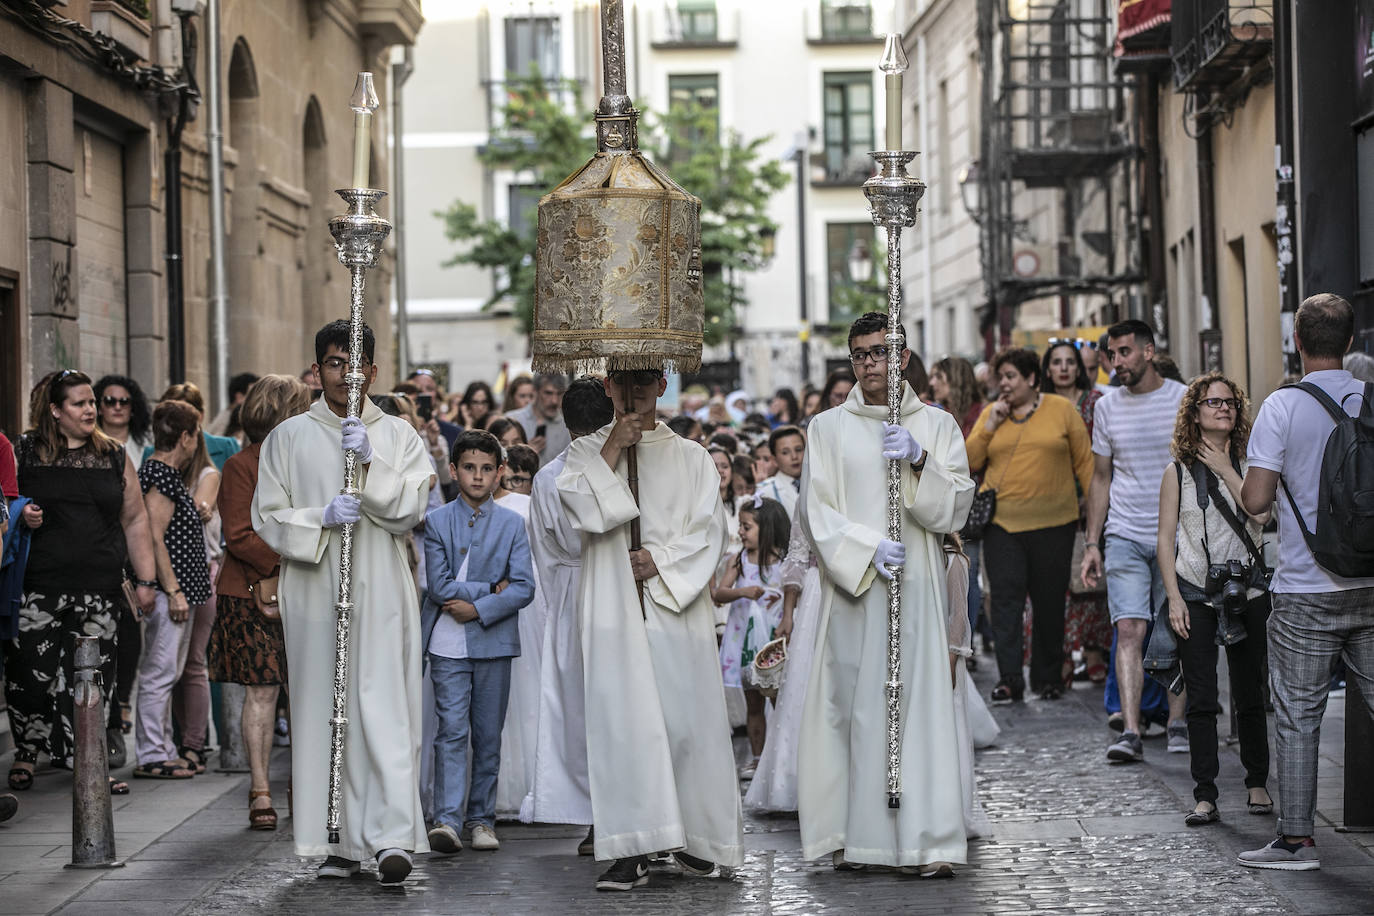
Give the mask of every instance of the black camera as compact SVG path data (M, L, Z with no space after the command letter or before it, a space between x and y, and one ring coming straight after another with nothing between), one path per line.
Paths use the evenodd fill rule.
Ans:
M1224 564L1209 564L1206 580L1205 590L1214 606L1219 606L1229 613L1240 613L1246 605L1246 593L1253 576L1250 568L1238 560L1233 559Z

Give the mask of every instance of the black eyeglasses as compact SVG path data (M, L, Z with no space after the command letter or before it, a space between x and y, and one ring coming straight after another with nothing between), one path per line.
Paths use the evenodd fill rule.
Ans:
M505 478L504 484L507 489L514 489L517 487L528 485L532 483L532 477L527 475L512 475Z
M1219 409L1225 406L1237 411L1241 408L1241 401L1237 398L1217 398L1213 397L1199 400L1199 404L1215 410Z
M857 349L850 352L850 361L855 365L861 365L866 362L871 362L875 364L885 361L888 357L889 353L888 347L884 346L876 346L867 350Z
M129 397L117 397L106 395L101 399L103 405L109 407L128 407L133 400Z
M321 363L322 367L334 372L338 372L345 371L349 365L349 359L341 357L328 357ZM361 362L361 366L364 371L371 365L370 361L364 356Z

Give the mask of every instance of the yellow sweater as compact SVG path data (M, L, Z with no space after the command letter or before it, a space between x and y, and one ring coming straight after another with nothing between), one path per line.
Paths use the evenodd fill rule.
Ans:
M993 523L1012 533L1064 525L1079 518L1077 482L1085 498L1092 479L1094 460L1086 426L1071 401L1054 394L1041 394L1041 403L1023 424L1005 419L992 434L985 428L993 405L984 408L966 441L970 470L983 473L982 489L997 489L997 502Z

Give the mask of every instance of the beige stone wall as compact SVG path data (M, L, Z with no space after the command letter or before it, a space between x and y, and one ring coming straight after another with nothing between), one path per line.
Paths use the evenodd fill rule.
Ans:
M228 240L230 372L298 372L313 361L313 334L324 321L348 317L348 273L336 260L327 222L343 208L333 190L351 184L352 114L347 104L358 70L372 69L383 106L387 105L387 70L381 51L358 38L347 3L324 2L313 20L306 4L225 0L221 56L224 68ZM209 191L204 109L185 132L184 191L188 377L200 384L208 383L213 363L209 327ZM379 340L377 357L383 378L390 377L390 257L368 274L368 320ZM372 184L387 188L389 172L384 117L372 121ZM231 78L236 45L251 57L256 96L238 73ZM309 109L312 129L308 148L306 124ZM238 97L230 100L231 81ZM201 84L205 85L203 54Z
M1214 195L1216 216L1217 303L1222 332L1224 372L1245 386L1255 404L1282 382L1276 247L1272 230L1275 217L1273 85L1252 90L1244 106L1235 112L1230 124L1213 128ZM1210 320L1202 295L1199 253L1197 157L1195 140L1183 130L1183 95L1162 92L1159 119L1162 150L1165 218L1164 238L1170 308L1169 346L1185 376L1202 371L1198 334Z

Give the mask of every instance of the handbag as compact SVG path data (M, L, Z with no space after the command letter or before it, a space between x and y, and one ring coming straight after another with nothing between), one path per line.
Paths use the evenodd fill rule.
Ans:
M961 537L965 540L969 541L982 539L996 512L997 487L989 487L975 493L965 525L961 532ZM1007 466L999 480L999 485L1004 480L1024 432L1024 424L1008 459ZM1029 415L1025 418L1029 421Z
M280 611L278 597L278 574L260 579L257 583L248 586L256 609L263 617L273 621L280 620Z

